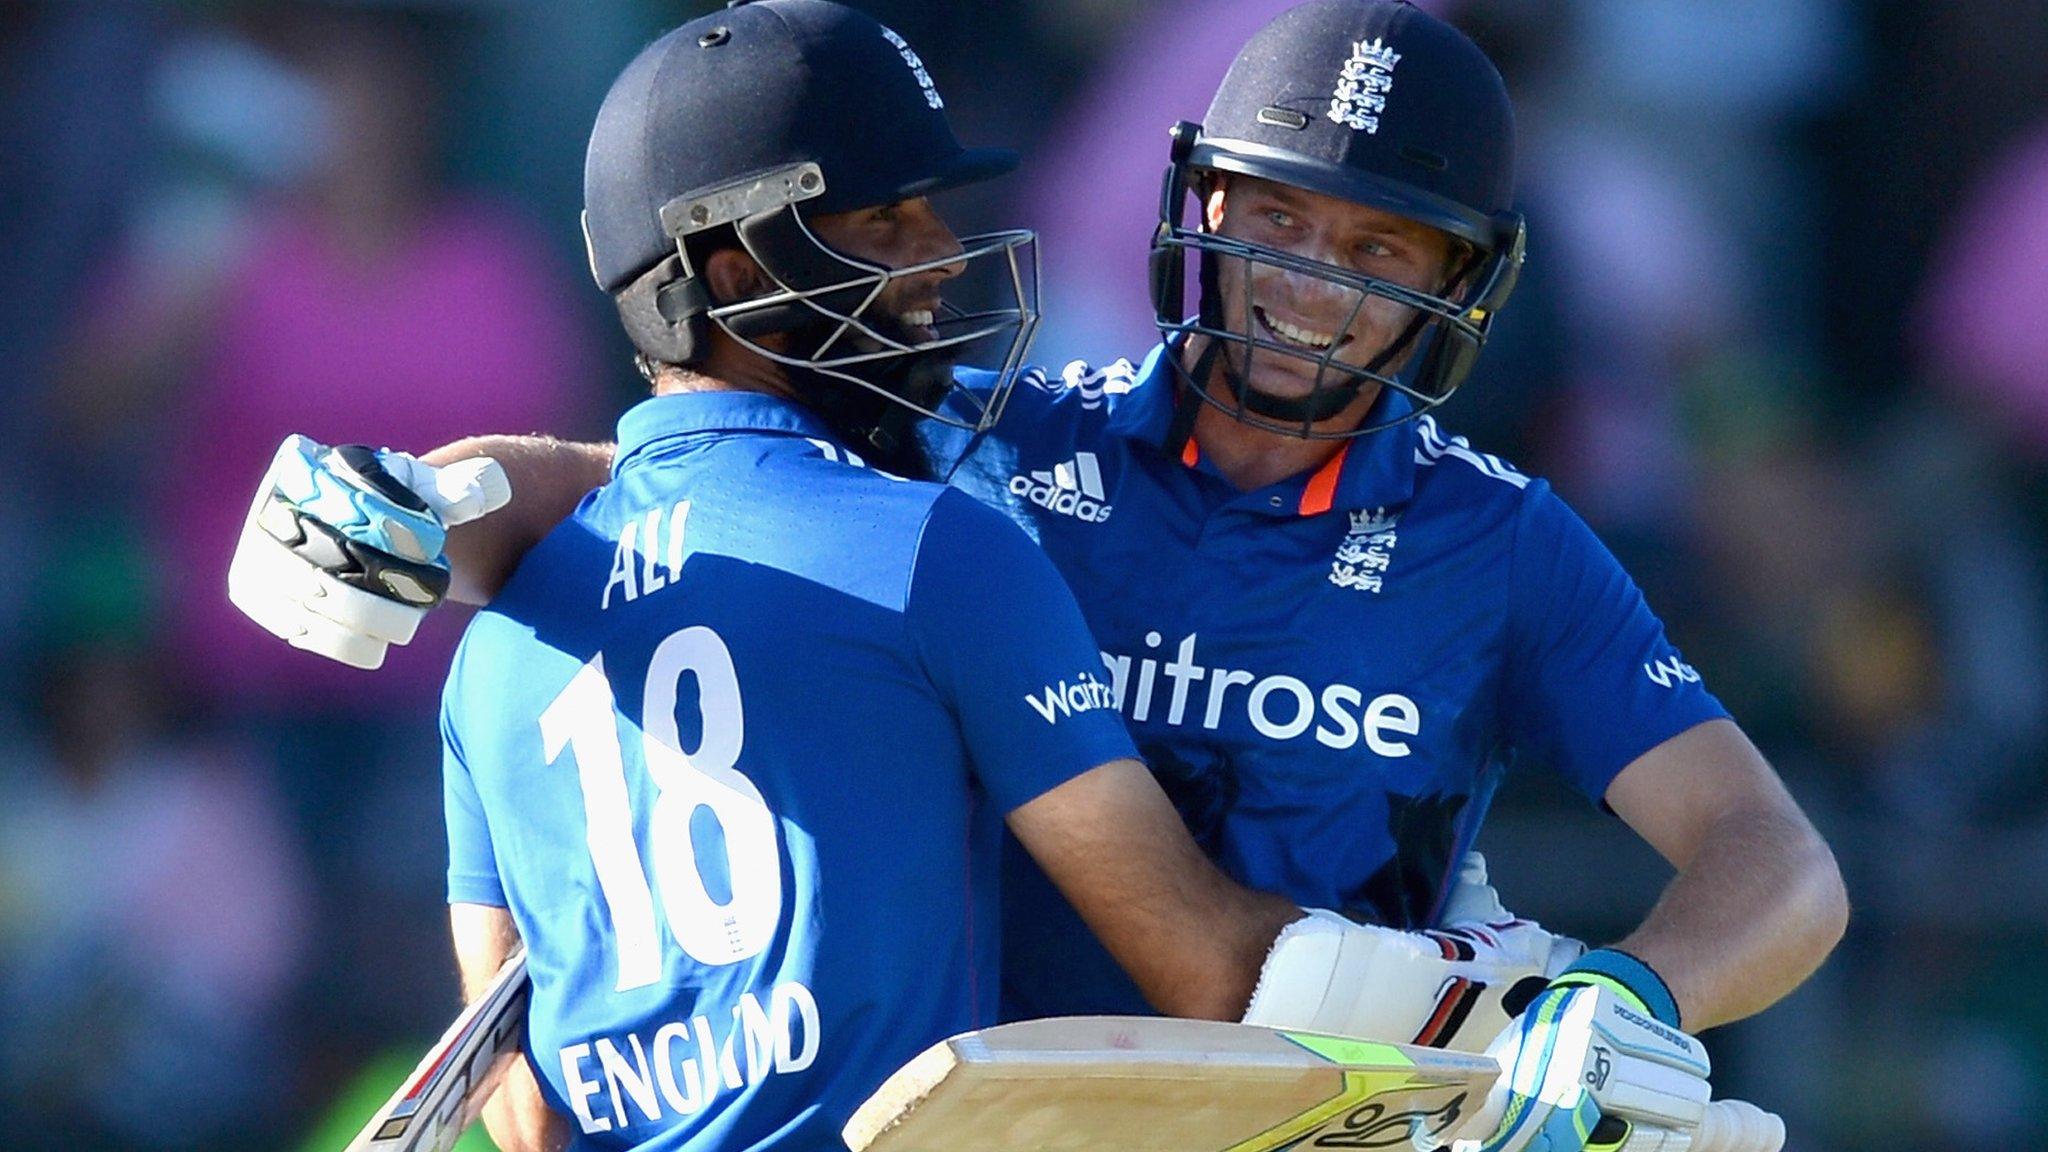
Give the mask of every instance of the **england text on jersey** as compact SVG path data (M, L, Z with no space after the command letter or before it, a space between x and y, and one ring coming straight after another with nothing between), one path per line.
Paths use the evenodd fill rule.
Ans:
M770 1075L800 1072L812 1066L823 1043L818 1003L808 986L793 981L777 984L764 999L748 990L716 1024L707 1012L618 1035L600 1035L558 1048L557 1056L570 1107L583 1133L590 1134L699 1113L720 1095L758 1084Z

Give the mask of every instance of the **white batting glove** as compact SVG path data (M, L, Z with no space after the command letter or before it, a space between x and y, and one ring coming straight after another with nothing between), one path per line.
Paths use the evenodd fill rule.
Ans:
M1544 990L1486 1050L1504 1070L1469 1131L1477 1135L1454 1142L1454 1152L1685 1152L1692 1144L1708 1109L1710 1062L1702 1044L1676 1027L1654 1019L1644 1001L1622 983L1601 972L1574 968ZM1620 955L1603 950L1588 959ZM1660 985L1655 994L1670 1004Z
M497 461L480 457L438 469L404 453L349 445L332 448L296 434L284 440L265 475L246 518L229 572L229 598L246 616L293 645L363 669L381 667L390 645L410 642L422 617L446 596L450 573L443 553L446 528L490 513L510 500L510 485Z
M1473 1006L1447 1034L1419 1037L1417 1042L1478 1053L1552 980L1586 953L1586 944L1574 938L1551 933L1536 922L1520 918L1507 910L1489 879L1486 862L1481 852L1469 851L1460 862L1457 877L1446 898L1436 935L1466 940L1480 949L1474 959L1493 957L1496 969L1460 973L1475 985L1468 993Z
M1483 858L1470 854L1448 905L1466 915L1489 917L1414 933L1358 923L1328 911L1312 911L1282 930L1269 954L1243 1022L1479 1053L1531 999L1585 952L1584 944L1507 913L1486 881Z

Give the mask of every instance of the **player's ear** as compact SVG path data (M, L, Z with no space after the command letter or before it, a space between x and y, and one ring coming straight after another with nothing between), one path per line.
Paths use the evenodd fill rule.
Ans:
M1477 269L1485 261L1474 245L1460 238L1450 236L1447 252L1443 262L1438 293L1453 302L1462 303L1471 292Z
M775 289L775 283L753 257L736 247L726 247L712 252L704 260L702 274L712 300L717 304L727 304L766 295Z
M1206 231L1214 233L1219 231L1224 217L1227 197L1228 175L1223 173L1211 173L1196 190L1203 208Z

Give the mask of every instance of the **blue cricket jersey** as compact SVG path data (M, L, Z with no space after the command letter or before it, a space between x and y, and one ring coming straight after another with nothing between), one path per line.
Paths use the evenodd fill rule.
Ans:
M1100 661L1073 600L1047 559L1013 524L959 492L866 469L805 410L761 394L721 393L654 397L623 416L613 479L526 557L499 598L471 624L454 662L443 708L450 901L508 906L527 947L534 988L527 1045L551 1104L577 1124L583 1149L838 1149L840 1125L885 1076L936 1039L994 1021L1001 816L1075 775L1134 750L1105 693L1087 686Z
M1433 924L1454 863L1472 843L1506 764L1543 764L1596 802L1623 767L1662 741L1724 713L1608 550L1548 487L1420 418L1350 442L1320 470L1253 491L1237 491L1191 445L1173 456L1164 451L1176 399L1171 367L1156 348L1140 368L1070 366L1059 380L1028 374L995 430L953 482L1027 526L1069 581L1100 647L1104 675L1139 747L1205 851L1241 883L1404 929ZM1012 849L1005 874L1005 1016L1147 1011L1143 999L1030 860ZM1405 409L1407 398L1386 389L1369 418L1376 422Z

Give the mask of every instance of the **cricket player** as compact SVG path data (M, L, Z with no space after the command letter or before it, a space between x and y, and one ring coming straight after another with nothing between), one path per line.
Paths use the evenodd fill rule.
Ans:
M1805 979L1840 938L1847 906L1831 854L1772 771L1687 664L1610 553L1544 483L1442 431L1428 415L1468 374L1523 259L1524 225L1512 208L1513 114L1496 69L1456 29L1395 0L1316 0L1276 18L1239 55L1203 122L1176 131L1153 259L1162 344L1139 362L1030 374L954 484L1025 523L1077 592L1112 700L1201 845L1236 879L1336 913L1291 924L1277 942L1246 1019L1492 1050L1507 1066L1515 1098L1488 1150L1599 1146L1606 1095L1555 1091L1568 1062L1625 1033L1666 1043L1707 1075L1693 1032L1761 1010ZM1639 929L1483 1014L1458 988L1420 1001L1356 996L1343 976L1393 969L1342 945L1353 920L1417 929L1439 924L1459 859L1473 842L1501 773L1516 762L1549 768L1624 820L1675 866L1678 874ZM1004 914L1006 1013L1142 1011L1144 993L1081 928L1088 910L1059 892L1061 878L1019 854L1009 863ZM439 463L488 450L508 458L520 502L457 546L456 578L488 592L543 523L600 476L606 448L495 441L451 446ZM1051 729L1083 714L1059 691L1032 701ZM1000 379L963 371L958 377L984 410Z

